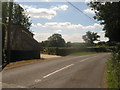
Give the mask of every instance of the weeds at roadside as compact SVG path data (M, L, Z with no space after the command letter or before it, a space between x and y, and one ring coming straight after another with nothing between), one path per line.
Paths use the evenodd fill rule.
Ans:
M111 57L109 59L107 63L107 69L106 76L108 87L109 88L120 88L120 44L119 44L116 49L113 53Z

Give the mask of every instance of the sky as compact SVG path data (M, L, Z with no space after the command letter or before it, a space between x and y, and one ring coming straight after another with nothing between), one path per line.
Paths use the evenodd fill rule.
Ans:
M32 24L30 30L35 34L34 37L38 42L44 41L48 39L52 34L57 33L61 34L63 38L64 38L67 43L68 41L75 42L84 42L82 38L82 36L86 34L87 31L96 32L101 36L100 41L106 41L109 39L104 37L105 32L101 29L103 29L103 26L99 24L99 22L94 20L94 19L92 20L82 13L88 14L87 15L92 18L95 14L87 4L86 2L72 2L73 5L80 9L83 13L80 12L72 6L67 2L50 2L46 0L43 0L43 2L16 2L19 4L26 10L26 13L29 17L30 15L30 20Z

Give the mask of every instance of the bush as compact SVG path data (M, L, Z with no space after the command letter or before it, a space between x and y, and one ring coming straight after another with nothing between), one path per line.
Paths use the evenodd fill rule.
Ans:
M56 49L58 48L49 48L47 49L48 51L47 50L48 54L52 55L56 55Z

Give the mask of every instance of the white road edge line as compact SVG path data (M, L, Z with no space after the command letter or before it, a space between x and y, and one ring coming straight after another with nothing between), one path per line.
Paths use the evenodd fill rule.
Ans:
M42 78L46 78L56 73L65 69L74 65L75 64L72 64L68 65L60 69L48 74L49 75L46 75Z

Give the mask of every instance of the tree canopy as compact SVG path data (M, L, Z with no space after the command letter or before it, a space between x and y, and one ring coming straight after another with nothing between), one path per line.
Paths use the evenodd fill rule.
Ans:
M63 39L61 34L54 34L48 38L50 48L51 47L61 47L65 46L65 40Z
M52 47L64 47L65 45L65 40L63 39L61 34L53 34L53 35L49 37L47 41L43 41L42 44L43 46Z
M120 27L120 2L103 2L105 3L101 2L91 2L88 4L91 8L92 7L93 10L95 10L96 16L93 17L99 21L101 21L101 25L102 24L104 25L104 29L102 30L105 30L105 36L109 38L110 41L113 41L120 42L120 38L119 40L120 36L120 31L119 33Z
M86 35L82 36L83 40L88 44L93 45L94 43L94 41L100 41L97 39L101 37L98 35L97 34L97 33L92 32L88 31L87 33L86 31Z
M20 5L13 2L12 12L11 23L23 26L24 27L27 29L29 29L31 24L31 22L29 20L30 16L29 18L28 15L27 16L25 11ZM7 24L9 17L8 19L9 15L9 6L11 2L2 2L2 23Z

